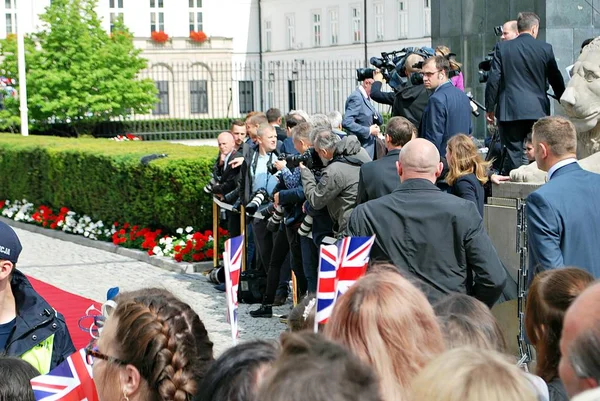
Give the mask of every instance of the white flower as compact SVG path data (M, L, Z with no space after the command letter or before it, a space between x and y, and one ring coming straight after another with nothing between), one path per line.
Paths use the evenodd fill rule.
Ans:
M193 235L192 234L188 234L186 237L187 240L189 240L193 238Z
M165 240L167 245L172 245L173 239L173 237L167 237Z
M176 233L181 235L182 233L183 235L183 230L184 232L183 228L178 228L176 231Z
M160 256L164 255L163 254L162 250L159 246L155 246L152 251L155 255Z
M193 227L189 226L188 225L185 229L186 233L191 233L193 231Z

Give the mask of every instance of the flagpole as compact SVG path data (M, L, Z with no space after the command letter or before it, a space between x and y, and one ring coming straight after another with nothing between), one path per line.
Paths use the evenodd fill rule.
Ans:
M20 108L21 128L21 132L22 136L29 136L28 125L28 113L27 100L26 77L25 50L24 31L24 11L22 6L23 0L19 0L16 2L17 14L16 18L17 22L17 38L18 60L18 75Z

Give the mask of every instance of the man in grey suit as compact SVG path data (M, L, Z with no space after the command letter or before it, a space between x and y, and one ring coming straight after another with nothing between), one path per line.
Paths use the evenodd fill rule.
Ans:
M397 172L396 164L402 147L416 136L417 131L415 126L407 119L403 117L393 117L388 122L386 126L385 138L386 146L388 151L386 155L378 160L366 163L361 166L359 177L357 200L357 204L363 203L391 193L397 188L400 182Z
M383 118L372 103L370 98L371 88L374 81L372 78L366 78L361 84L346 100L344 117L341 124L348 134L356 136L373 161L376 157L375 151L376 145L376 138L380 132L379 126L383 123Z
M546 117L537 121L533 127L533 143L535 150L535 157L539 168L548 172L548 182L527 197L527 212L529 252L529 283L536 273L544 270L566 266L575 266L586 270L596 278L600 278L600 175L582 169L577 162L576 157L577 140L575 127L570 121L560 117Z

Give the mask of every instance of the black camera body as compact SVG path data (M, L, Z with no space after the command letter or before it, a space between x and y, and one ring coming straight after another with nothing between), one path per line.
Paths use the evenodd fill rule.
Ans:
M397 91L405 84L408 79L406 75L405 66L407 57L411 54L417 54L426 59L435 55L433 49L425 47L407 47L397 51L387 52L382 52L380 57L371 57L370 63L381 72L385 81L393 90ZM357 80L362 81L368 78L372 78L375 71L373 68L359 68L357 71ZM423 83L422 74L417 73L411 75L411 83L414 85L419 85Z
M493 51L489 53L488 53L484 60L479 63L478 66L479 70L478 72L479 78L479 82L481 83L485 83L487 82L489 77L489 73L491 69L491 65L493 57L494 52Z

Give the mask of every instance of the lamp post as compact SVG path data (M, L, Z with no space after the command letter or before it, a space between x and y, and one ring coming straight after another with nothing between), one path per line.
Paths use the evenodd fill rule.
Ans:
M19 0L16 2L17 36L18 60L18 72L19 92L18 92L20 104L21 132L22 136L28 136L29 133L28 128L28 112L27 101L26 78L25 51L24 34L24 11L22 6L23 0Z

